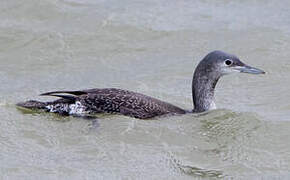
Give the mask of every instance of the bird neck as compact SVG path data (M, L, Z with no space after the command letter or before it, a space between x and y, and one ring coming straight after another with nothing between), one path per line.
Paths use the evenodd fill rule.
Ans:
M206 70L197 68L195 72L194 73L192 84L192 93L193 103L194 107L193 112L203 112L208 110L215 109L214 97L214 93L215 87L220 77L214 73L212 73Z

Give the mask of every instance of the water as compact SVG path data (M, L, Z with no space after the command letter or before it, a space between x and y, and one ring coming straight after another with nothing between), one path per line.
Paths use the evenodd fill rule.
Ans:
M0 5L0 116L0 179L186 179L290 179L290 173L290 118L289 84L290 70L290 20L289 1L284 0L276 1L261 0L251 1L234 1L223 0L218 2L206 1L148 1L41 0L31 0L21 1L1 0ZM259 76L241 74L223 77L218 84L216 92L216 103L219 109L208 113L169 117L146 121L120 116L101 116L95 121L69 117L61 117L53 114L25 112L15 108L15 103L28 99L51 100L51 98L36 97L40 93L53 90L74 90L98 87L115 87L137 91L172 103L187 109L192 108L191 95L191 80L194 67L209 51L219 49L238 55L245 63L265 70L268 74Z

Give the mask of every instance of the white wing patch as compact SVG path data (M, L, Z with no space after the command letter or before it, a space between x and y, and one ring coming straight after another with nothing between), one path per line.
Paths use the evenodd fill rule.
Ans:
M76 101L75 104L70 104L69 107L69 114L72 115L74 114L77 115L88 113L84 110L86 109L85 106L82 105L80 101Z
M85 106L82 105L80 101L77 101L73 104L69 104L63 103L47 105L46 108L50 111L48 112L61 113L68 113L70 115L81 115L87 113Z

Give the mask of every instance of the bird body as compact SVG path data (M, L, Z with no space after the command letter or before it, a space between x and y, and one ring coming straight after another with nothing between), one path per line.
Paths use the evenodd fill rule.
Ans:
M75 115L80 116L99 113L107 113L120 114L141 119L146 119L168 114L185 114L187 111L171 104L146 95L131 91L113 88L106 88L102 89L92 89L77 91L54 91L41 94L43 96L54 96L60 98L51 102L41 102L32 100L16 104L19 106L30 109L42 109L49 112L58 113L64 115ZM236 72L250 73L253 74L261 74L266 73L259 69L245 65L236 56L220 51L213 51L203 58L198 65L195 70L192 83L193 112L202 112L213 109L215 108L214 97L214 90L219 78L224 75Z
M167 114L182 114L186 113L186 111L178 107L166 102L164 102L155 98L145 95L131 91L113 88L106 88L104 89L91 89L79 91L57 91L45 93L40 95L47 95L52 96L61 97L61 99L55 101L42 103L37 101L28 101L23 104L17 104L23 107L30 108L43 109L50 112L58 113L64 115L85 115L99 113L108 113L115 114L117 113L136 118L143 119L151 118L155 116L159 116ZM69 95L62 95L64 94L71 94Z

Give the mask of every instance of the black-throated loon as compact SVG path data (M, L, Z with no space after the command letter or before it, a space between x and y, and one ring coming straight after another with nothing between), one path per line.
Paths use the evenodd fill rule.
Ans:
M34 109L42 109L51 112L58 113L64 115L75 115L79 116L100 113L117 113L128 116L143 119L150 118L167 114L185 114L187 111L171 104L142 94L126 90L111 88L106 88L102 89L92 89L76 91L54 91L41 94L43 96L54 96L60 98L51 102L42 102L30 100L25 102L19 103L17 105L25 108ZM264 71L247 65L242 62L234 55L219 51L213 51L206 55L197 66L194 72L192 83L192 96L194 108L191 112L202 112L216 108L214 101L214 90L219 78L224 75L236 72L255 74L264 74Z

